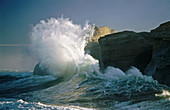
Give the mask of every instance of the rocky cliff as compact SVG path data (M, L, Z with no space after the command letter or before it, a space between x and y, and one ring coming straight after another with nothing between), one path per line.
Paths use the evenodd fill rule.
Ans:
M153 39L153 47L152 58L151 62L150 62L145 70L145 73L149 74L147 75L152 75L154 79L158 80L159 83L165 84L169 86L170 86L170 21L163 24L162 24L157 28L151 31L151 36Z
M101 52L102 62L105 68L108 66L112 66L120 68L125 71L129 69L131 66L135 66L143 72L149 62L150 62L152 54L152 45L150 37L150 33L143 32L141 33L137 33L130 31L124 31L118 33L107 35L106 36L99 39L99 41L101 48Z
M153 30L149 33L144 32L140 33L130 32L132 31L126 31L108 35L99 39L99 43L101 47L101 61L105 69L108 66L112 66L120 68L125 71L131 67L131 66L135 66L136 67L142 72L147 75L153 76L153 78L157 80L159 83L164 84L170 86L170 21L160 25L159 27Z

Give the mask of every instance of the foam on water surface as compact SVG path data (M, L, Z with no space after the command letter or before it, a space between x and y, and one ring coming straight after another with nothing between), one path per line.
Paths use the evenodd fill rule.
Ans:
M85 108L77 106L60 106L52 105L48 105L38 102L39 103L32 102L28 102L21 100L23 99L17 99L19 100L15 99L10 99L0 98L0 109L5 109L3 110L8 109L20 109L18 110L25 109L29 109L34 110L39 109L48 110L52 109L53 110L94 110L96 109L86 108Z

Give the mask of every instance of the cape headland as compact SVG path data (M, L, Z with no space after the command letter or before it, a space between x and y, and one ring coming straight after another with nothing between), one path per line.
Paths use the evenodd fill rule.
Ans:
M143 74L151 76L160 83L165 85L170 86L170 21L167 22L162 24L158 27L154 29L149 32L139 32L139 33L131 31L116 32L114 29L110 29L110 28L106 26L104 27L95 27L95 31L94 35L87 45L85 49L85 51L95 58L95 59L99 60L101 70L103 70L107 67L109 66L113 66L122 69L123 71L127 71L132 66L137 67ZM38 63L34 69L34 74L41 74L46 75L44 74L48 73L48 69L42 69Z

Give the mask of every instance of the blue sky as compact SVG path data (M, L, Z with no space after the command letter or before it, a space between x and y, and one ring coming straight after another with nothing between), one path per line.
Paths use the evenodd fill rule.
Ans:
M1 57L9 53L2 51L10 51L12 47L11 45L7 48L1 45L3 44L17 44L17 46L13 45L18 48L20 46L25 46L25 44L29 44L29 36L31 29L31 27L40 22L40 20L44 20L53 17L57 18L62 16L70 18L74 23L83 25L87 19L90 24L94 24L97 26L108 26L119 31L128 30L139 31L137 32L144 31L149 31L155 28L162 23L170 20L170 0L0 0L0 51ZM3 64L1 62L0 66L1 68Z
M70 18L75 23L80 24L84 24L85 20L89 20L91 24L94 24L98 26L106 26L106 25L119 31L125 30L144 31L148 31L156 27L161 23L170 20L170 0L1 0L1 27L2 27L1 32L1 43L28 43L28 38L31 27L40 21L40 20L45 19L52 17L61 17L62 13L66 17Z

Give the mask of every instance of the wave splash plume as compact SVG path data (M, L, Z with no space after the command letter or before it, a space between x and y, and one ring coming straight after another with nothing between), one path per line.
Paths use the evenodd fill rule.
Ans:
M41 68L45 67L48 68L49 72L58 77L59 76L64 76L65 73L67 73L67 78L69 74L74 74L78 73L84 69L86 70L91 68L90 64L91 65L96 66L92 69L96 68L98 71L98 61L94 59L89 55L85 54L84 47L85 47L87 42L93 35L94 30L94 26L90 26L87 22L83 28L79 25L73 24L67 17L66 19L62 18L57 19L53 18L51 18L46 21L42 21L33 28L33 31L31 35L31 48L33 55L37 58L40 63ZM93 71L95 70L90 70Z

